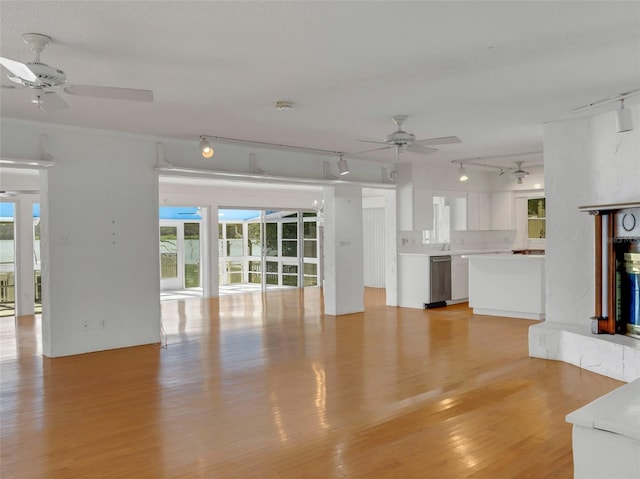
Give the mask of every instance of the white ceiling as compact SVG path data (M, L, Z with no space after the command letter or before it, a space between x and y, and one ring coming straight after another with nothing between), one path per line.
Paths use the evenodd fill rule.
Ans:
M348 152L362 151L373 146L357 139L381 140L395 129L389 117L399 114L410 115L404 129L421 138L457 135L464 143L443 146L431 156L404 154L401 160L445 164L453 160L542 150L542 123L574 117L573 108L640 87L640 2L513 1L507 2L367 2L319 1L275 2L29 1L1 1L0 55L23 62L32 61L32 54L20 36L27 31L52 35L53 43L44 50L42 61L65 71L70 83L151 89L156 97L153 104L82 98L61 93L70 109L46 115L30 103L27 89L0 89L1 116L194 140L194 149L201 134ZM374 161L393 161L393 150L361 156ZM294 101L295 109L277 112L273 104L278 100ZM541 163L541 154L521 158L530 163Z

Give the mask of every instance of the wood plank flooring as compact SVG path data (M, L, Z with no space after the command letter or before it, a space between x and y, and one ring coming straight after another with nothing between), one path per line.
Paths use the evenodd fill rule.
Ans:
M527 330L535 321L472 315L466 304L425 311L384 306L384 291L367 288L365 313L335 317L322 315L320 288L234 295L212 300L193 299L161 303L166 344L123 349L55 359L42 358L39 345L39 318L27 317L0 320L1 478L14 478L400 478L572 478L571 426L563 421L566 414L623 383L563 363L531 358L527 356Z

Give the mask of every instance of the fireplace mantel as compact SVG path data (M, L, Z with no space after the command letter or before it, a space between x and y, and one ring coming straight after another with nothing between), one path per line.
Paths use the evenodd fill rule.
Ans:
M613 204L595 205L589 206L579 206L579 210L583 212L588 212L592 214L608 214L616 211L622 209L640 207L640 201L636 202Z

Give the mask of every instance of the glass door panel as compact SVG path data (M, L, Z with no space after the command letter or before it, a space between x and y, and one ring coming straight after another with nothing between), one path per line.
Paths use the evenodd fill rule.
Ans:
M183 289L183 285L182 268L179 267L179 244L180 240L179 229L179 224L172 224L165 222L161 222L160 229L160 264L161 290L174 289Z
M0 217L0 316L15 316L15 227L15 203L0 203L1 210Z
M40 207L39 203L33 203L33 234L34 242L33 246L34 256L34 311L37 315L42 312L42 285L41 262L41 251L40 246L41 242L40 233Z
M200 250L200 223L184 223L184 277L184 288L193 288L201 286Z
M219 209L219 283L221 287L242 284L246 284L245 288L231 288L221 290L221 294L237 291L255 291L255 286L260 285L263 292L273 288L313 286L318 284L320 275L319 233L316 212Z

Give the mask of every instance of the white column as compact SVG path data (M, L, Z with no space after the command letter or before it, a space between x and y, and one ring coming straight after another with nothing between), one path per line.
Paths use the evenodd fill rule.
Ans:
M201 239L205 247L204 255L201 262L203 269L203 296L206 298L214 298L219 296L219 277L218 273L219 269L218 240L218 209L217 205L210 205L204 208L203 217L205 225L206 235Z
M32 201L26 198L20 198L15 204L16 258L15 273L16 285L15 294L16 316L30 315L34 315L34 264L33 247L34 243L33 236L33 205Z
M325 313L331 315L340 315L364 311L363 237L362 208L362 194L361 187L348 185L339 185L325 188L324 197L325 202L324 235L324 272L325 286L324 291Z
M396 194L395 190L385 190L385 272L386 304L389 306L397 306L398 302L397 273L397 225Z

